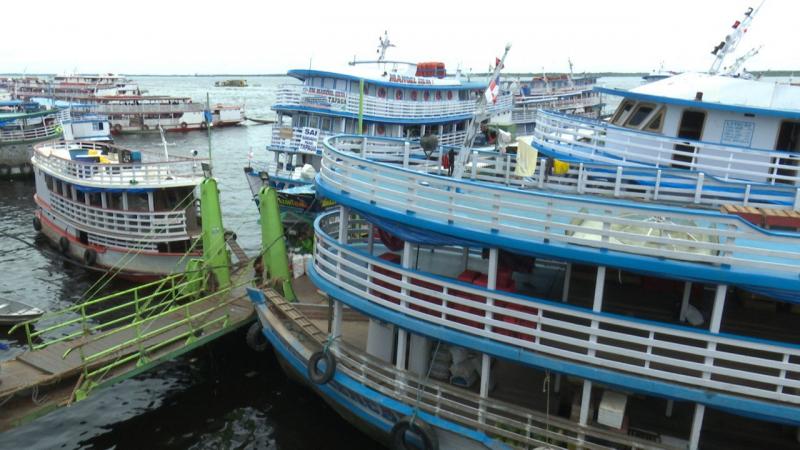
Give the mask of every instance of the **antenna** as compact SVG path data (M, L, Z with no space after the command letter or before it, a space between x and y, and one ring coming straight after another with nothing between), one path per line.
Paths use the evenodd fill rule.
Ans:
M390 47L395 47L395 45L391 43L388 37L388 31L385 31L383 37L379 37L379 46L377 51L378 55L378 62L382 62L385 60L385 56L386 50Z
M742 20L736 20L732 26L733 31L728 34L725 39L712 49L711 53L716 56L709 71L710 74L718 74L726 57L734 52L751 23L753 19L763 5L765 0L763 0L755 10L751 7L747 9Z

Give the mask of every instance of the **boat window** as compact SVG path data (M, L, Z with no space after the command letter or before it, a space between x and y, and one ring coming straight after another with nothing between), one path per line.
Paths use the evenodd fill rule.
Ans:
M634 102L629 100L624 100L620 105L617 110L612 121L612 123L619 125L623 123L628 114L632 109L634 105Z
M86 200L86 197L84 192L80 190L76 190L76 192L75 201L82 204L85 204Z
M102 193L96 192L93 193L89 193L87 196L89 200L89 205L95 207L102 207L102 203L101 194Z
M347 80L341 79L335 79L335 89L340 90L346 90L347 86Z
M324 83L323 87L332 89L333 87L334 89L335 82L336 81L332 78L324 78Z
M661 131L663 119L665 114L665 109L663 108L659 110L646 126L646 130L650 131L654 131L656 132Z
M308 116L306 115L299 115L294 118L293 122L293 126L296 127L303 127L307 126L308 120Z
M638 128L644 121L655 109L655 105L649 104L639 104L634 111L629 117L625 125L627 127L634 128Z
M783 121L779 129L778 138L776 145L776 150L781 151L794 153L800 150L800 122ZM783 177L798 177L798 172L797 167L799 162L794 158L773 158L773 164L777 163L783 167L777 169L776 174ZM791 180L775 177L773 181L779 183L796 184Z
M320 128L324 130L331 131L332 129L332 123L331 118L327 117L323 117L321 121L321 126Z
M319 128L319 117L317 116L311 116L309 119L309 124L308 126L312 128Z
M109 209L121 210L123 209L122 204L122 193L108 193L107 195L108 205L107 205Z
M147 193L135 193L127 192L128 202L128 211L149 211L149 204L148 197Z

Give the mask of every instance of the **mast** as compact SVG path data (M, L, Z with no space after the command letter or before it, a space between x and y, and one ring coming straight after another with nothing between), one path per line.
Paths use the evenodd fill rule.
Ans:
M741 21L737 20L732 26L733 30L710 52L716 57L709 71L709 74L718 74L726 57L733 53L744 35L747 31L753 19L760 9L764 2L762 1L755 10L751 7L744 13L744 17Z
M481 123L490 116L487 111L487 95L491 95L491 91L494 85L498 90L497 80L501 71L504 66L504 62L511 47L509 42L505 47L504 53L502 57L496 65L490 79L489 85L485 94L479 97L475 113L470 121L466 134L465 141L463 147L459 149L454 165L453 177L460 180L463 175L464 167L478 132Z

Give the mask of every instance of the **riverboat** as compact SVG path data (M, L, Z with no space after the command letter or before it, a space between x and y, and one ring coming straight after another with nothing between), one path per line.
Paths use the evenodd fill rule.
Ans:
M301 82L282 85L278 88L277 98L272 108L278 114L272 129L271 141L266 148L272 158L266 167L252 168L248 173L255 180L249 180L255 197L262 172L267 174L271 185L280 189L313 184L314 174L320 170L322 141L326 138L339 133L347 133L406 138L416 141L426 136L435 136L438 145L462 144L465 140L470 121L477 109L478 98L482 97L488 82L468 80L459 73L454 77L448 77L445 65L439 62L414 63L386 60L386 50L394 46L385 35L380 41L377 60L353 60L345 69L302 69L290 70L287 75ZM503 89L487 107L490 117L510 113L513 98L510 92Z
M69 110L61 108L49 109L37 103L14 100L0 102L0 178L4 179L14 177L29 177L33 171L30 162L32 151L32 146L40 142L60 138L63 133L63 122L69 118Z
M797 448L800 418L800 218L796 184L708 176L696 168L629 164L630 155L608 161L559 159L519 140L516 154L457 148L463 168L450 175L416 144L398 138L340 135L326 139L316 190L341 206L316 218L314 231L316 240L307 276L325 297L302 296L292 304L270 289L250 290L263 332L287 372L306 383L350 422L392 448L456 449L521 448L664 449ZM709 112L739 115L755 124L754 134L775 117L786 118L782 104L761 105L752 94L747 109L705 107ZM596 145L601 132L564 146ZM613 141L596 152L613 151L623 142ZM692 111L700 99L677 103ZM628 119L642 106L634 103L626 112ZM631 94L631 101L656 101Z
M32 160L36 183L34 228L41 233L65 255L79 261L90 268L118 272L120 277L136 280L147 280L184 270L189 257L200 254L197 244L200 229L195 188L203 179L202 163L208 161L200 158L163 153L130 149L107 143L67 141L36 144Z

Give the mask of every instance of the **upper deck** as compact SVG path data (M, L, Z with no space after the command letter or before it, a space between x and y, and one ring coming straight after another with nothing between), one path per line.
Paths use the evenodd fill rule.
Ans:
M193 158L134 150L106 143L90 142L48 142L35 146L32 161L34 166L56 178L78 185L97 188L130 189L167 188L172 187L195 186L203 180L203 172L200 164L208 160L203 158Z
M534 255L583 262L593 265L601 264L673 278L774 290L795 300L800 289L800 234L764 230L736 216L661 204L646 204L619 199L606 199L585 195L567 195L541 191L523 190L496 175L485 181L458 180L435 174L440 166L439 161L421 158L398 141L393 149L387 143L390 139L351 137L335 137L326 142L317 190L337 202L380 217L436 232ZM615 181L593 186L612 196L623 191ZM480 173L479 160L471 160L472 173ZM380 146L369 146L370 141L379 142ZM506 180L513 176L506 172ZM587 186L579 181L576 186Z

